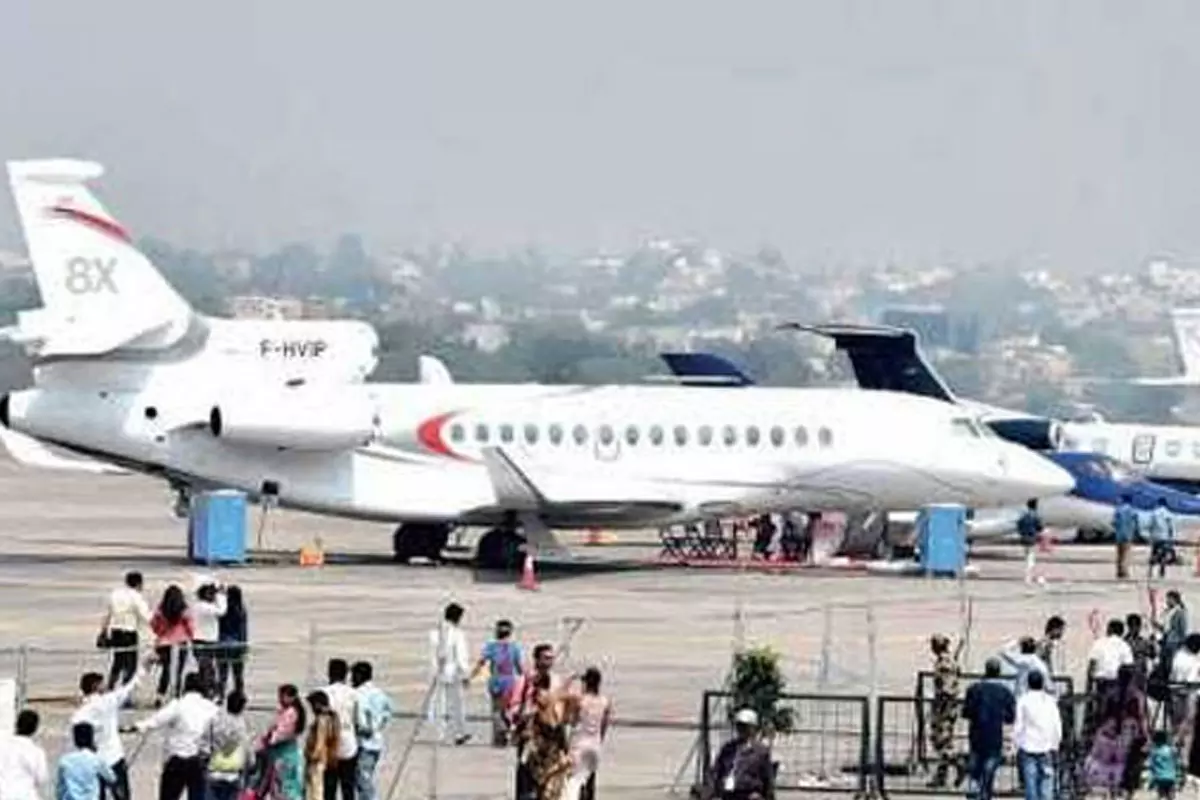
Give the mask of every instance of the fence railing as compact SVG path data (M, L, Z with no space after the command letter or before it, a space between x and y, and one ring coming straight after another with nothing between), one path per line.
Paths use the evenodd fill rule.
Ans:
M789 729L773 733L772 751L777 768L776 786L780 791L865 794L869 786L870 722L870 705L867 697L847 695L785 694L779 697L779 708L791 719ZM699 783L706 782L721 748L732 736L730 692L709 691L703 695L700 726L701 748L699 764Z

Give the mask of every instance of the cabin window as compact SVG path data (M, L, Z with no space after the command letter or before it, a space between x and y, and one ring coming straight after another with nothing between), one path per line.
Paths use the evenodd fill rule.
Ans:
M664 437L664 429L659 425L652 425L649 430L648 435L650 443L655 446L659 446L663 443Z
M1194 441L1192 444L1192 455L1194 459L1200 460L1200 441Z
M831 430L826 427L821 427L818 432L818 442L821 448L826 448L832 446L833 440L833 435Z
M722 440L725 446L730 447L737 445L737 429L731 425L727 425L723 427L722 434Z
M457 443L461 443L465 438L465 430L462 424L453 424L450 429L450 441Z
M552 445L557 446L561 444L564 436L563 428L560 424L556 423L550 425L547 431L547 436L549 441Z
M539 438L539 429L537 425L533 424L526 424L524 427L524 438L527 445L536 445Z
M475 426L474 437L476 442L481 443L488 443L490 436L490 429L486 424L480 423Z
M806 427L802 426L796 426L794 433L794 438L796 446L801 448L807 447L809 439Z
M769 437L772 445L777 448L783 446L786 436L784 429L780 426L773 426L770 430Z
M756 426L750 426L746 428L745 435L746 444L751 447L757 447L760 442L760 429Z
M635 446L638 444L640 436L640 431L638 427L634 425L630 425L626 427L625 435L625 439L628 445Z
M707 425L703 425L699 427L697 434L697 439L699 444L706 447L711 444L713 437L713 430L711 426Z
M674 441L677 446L682 447L686 446L688 442L688 431L687 426L679 425L674 427L673 432Z
M573 427L572 437L576 445L581 446L585 445L587 443L589 436L588 430L583 424L578 424Z
M499 431L499 437L502 443L512 443L515 437L514 425L505 423L500 426Z
M600 426L597 434L598 440L601 445L608 446L612 445L615 440L615 434L613 428L609 425L605 424Z
M1182 450L1182 442L1178 440L1171 440L1166 443L1165 450L1166 456L1170 458L1177 458L1180 454Z

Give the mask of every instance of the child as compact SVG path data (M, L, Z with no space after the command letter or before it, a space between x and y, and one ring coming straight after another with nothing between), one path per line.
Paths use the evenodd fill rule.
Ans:
M1157 731L1154 735L1149 761L1150 782L1158 797L1167 800L1174 797L1177 780L1177 772L1176 753L1170 742L1166 731Z

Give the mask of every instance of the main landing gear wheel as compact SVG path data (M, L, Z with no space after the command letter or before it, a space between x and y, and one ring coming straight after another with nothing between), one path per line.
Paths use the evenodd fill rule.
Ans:
M407 563L414 558L425 558L435 563L442 561L442 552L446 545L450 534L450 527L446 525L428 524L406 524L398 527L393 536L393 560L399 563Z
M513 530L504 528L493 528L486 532L478 543L476 554L476 564L479 568L508 571L515 571L521 568L524 555L523 551L524 539Z

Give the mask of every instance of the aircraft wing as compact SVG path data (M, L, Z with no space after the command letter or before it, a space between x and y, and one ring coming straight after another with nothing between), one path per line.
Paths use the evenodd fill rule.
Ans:
M105 462L81 457L70 458L57 455L38 440L21 433L5 428L0 428L0 440L14 460L24 465L44 469L113 475L131 475L130 471Z
M571 497L559 497L547 494L511 456L499 447L483 448L481 455L496 497L493 509L479 509L475 511L499 510L515 512L521 521L528 541L540 552L566 553L566 548L554 536L546 523L553 522L556 527L600 525L610 522L646 519L647 523L683 509L681 504L660 498L620 497L621 491L613 490L610 497L581 486L579 493Z

